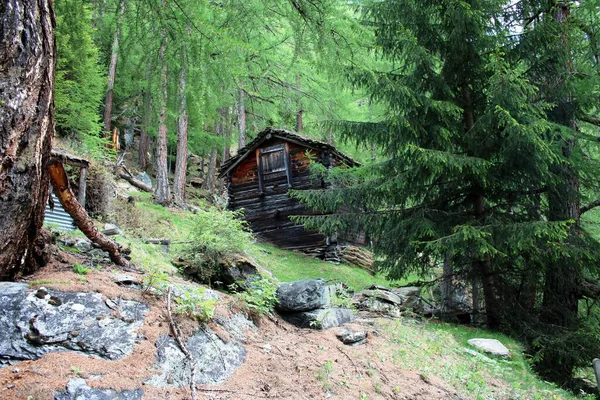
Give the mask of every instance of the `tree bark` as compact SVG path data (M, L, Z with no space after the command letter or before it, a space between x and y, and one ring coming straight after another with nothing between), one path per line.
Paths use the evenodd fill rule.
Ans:
M117 25L115 30L111 52L111 59L109 67L107 90L105 98L104 123L104 131L110 133L111 131L112 106L113 96L113 90L115 81L117 62L118 60L119 44L124 7L124 0L119 1Z
M208 169L206 179L206 190L210 191L211 193L215 191L216 187L216 169L218 153L218 147L213 147L210 152ZM220 118L217 118L217 121L215 123L215 134L217 137L221 136L221 132L222 128Z
M302 133L303 127L303 115L302 104L300 100L298 100L298 109L296 113L296 132L298 133ZM297 84L298 92L300 89L300 76L297 76Z
M149 63L146 68L145 77L146 87L143 93L143 116L138 149L138 162L140 170L146 171L148 166L148 150L149 145L148 128L150 124L151 108L149 84L151 68Z
M244 101L244 90L239 88L238 105L238 123L239 133L238 150L244 147L246 143L246 113Z
M474 281L473 295L475 299L476 282L479 278L482 283L483 293L485 302L486 316L486 322L489 328L498 328L500 324L499 304L497 298L494 276L490 257L487 255L483 257L475 256L472 262L473 277ZM475 116L472 103L471 95L467 82L462 87L463 105L465 132L467 134L474 128L475 122ZM477 183L474 183L470 195L473 200L473 212L477 220L481 221L485 213L485 199L481 189ZM476 304L474 304L474 314L477 313Z
M159 126L157 142L156 171L156 187L155 196L157 204L166 205L170 204L170 192L168 179L167 150L167 129L166 125L167 109L167 81L168 77L167 64L165 58L167 43L167 38L166 33L163 29L161 36L162 36L161 45L159 51L159 61L162 67L160 87L160 105Z
M51 160L48 166L48 170L51 182L55 193L63 207L74 220L76 226L93 242L100 246L101 249L108 252L112 261L116 264L122 266L128 266L128 262L120 254L120 246L111 240L107 238L104 234L97 230L93 222L74 194L70 189L67 175L61 162L56 160Z
M180 100L178 120L177 143L176 165L175 174L173 185L173 191L175 203L181 207L185 207L185 198L186 176L187 169L188 119L186 88L186 68L184 64L180 72L179 93Z
M49 160L54 127L53 94L56 58L54 34L55 22L51 0L8 0L0 6L0 27L2 38L0 46L0 279L9 279L19 274L32 272L47 261L43 248L44 242L41 235L45 206L48 200L49 179L44 166Z
M121 178L127 181L131 184L139 189L140 189L147 192L152 192L152 187L142 182L135 178L122 167L124 166L117 166L115 169L116 174Z

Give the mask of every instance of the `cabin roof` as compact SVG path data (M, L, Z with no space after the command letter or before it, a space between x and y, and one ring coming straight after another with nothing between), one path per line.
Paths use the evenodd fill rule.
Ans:
M333 146L325 142L318 141L284 129L279 129L268 127L257 135L257 137L240 150L235 156L229 159L221 165L219 177L221 177L227 174L256 149L265 141L273 138L277 138L311 148L327 151L342 161L349 166L358 166L360 164L348 156L340 152Z
M51 157L57 159L66 164L78 166L84 168L89 168L89 161L83 158L69 153L65 150L61 148L53 148L51 151Z

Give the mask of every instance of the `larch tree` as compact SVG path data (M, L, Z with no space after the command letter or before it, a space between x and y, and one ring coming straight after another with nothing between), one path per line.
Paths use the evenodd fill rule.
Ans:
M4 3L0 10L1 28L3 40L0 49L0 148L0 278L4 279L33 270L47 262L43 252L44 242L41 233L45 206L47 202L49 182L46 165L49 160L54 127L54 84L56 56L54 34L55 20L51 1L12 0Z

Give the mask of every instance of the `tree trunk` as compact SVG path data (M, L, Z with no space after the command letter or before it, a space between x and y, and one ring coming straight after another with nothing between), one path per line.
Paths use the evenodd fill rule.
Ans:
M0 47L0 279L11 278L18 274L32 272L47 261L41 232L48 195L49 182L45 167L50 158L51 144L54 131L54 118L53 95L56 57L54 35L55 21L51 1L13 0L3 2L0 11L2 40Z
M444 259L443 266L443 279L441 283L441 288L442 310L443 313L449 313L455 311L454 298L453 293L454 289L453 280L453 269L452 262L451 258L447 255Z
M238 107L238 121L239 135L238 150L244 147L246 143L246 113L244 101L244 90L239 88Z
M104 121L104 132L111 132L111 126L113 91L115 79L119 48L119 41L121 33L121 29L124 7L124 1L120 0L118 8L118 17L117 24L114 35L111 53L111 59L108 74L108 82L105 100Z
M580 286L582 278L582 270L571 257L566 256L552 262L548 262L546 270L542 305L543 309L542 316L545 322L557 328L562 328L567 332L577 327ZM557 176L557 184L550 188L548 195L549 211L548 220L553 221L574 220L575 224L571 231L570 240L578 235L578 226L580 218L579 189L579 180L576 172L570 164L576 144L575 138L566 136L562 132L554 139L562 145L562 152L563 160L551 167L551 171ZM537 366L545 377L559 383L565 383L571 378L575 366L571 358L556 360L546 356ZM558 124L576 130L573 100L568 93L561 93L562 97L550 99L556 104L554 109L549 111L549 119ZM565 83L563 77L571 74L566 73L570 67L564 64L555 64L556 82L551 88L552 94L564 92ZM570 12L568 2L554 2L553 21L558 24L564 24ZM559 37L565 53L565 58L557 58L555 61L568 59L569 49L564 46L566 38Z
M146 66L145 77L145 81L146 87L143 93L143 116L138 149L138 162L140 170L146 171L148 166L148 150L149 145L148 128L150 124L151 110L151 103L149 85L151 67L150 63Z
M63 207L74 220L76 226L93 242L100 246L101 249L108 252L112 261L116 264L122 266L128 266L128 262L120 255L120 246L108 238L96 228L93 222L74 194L70 189L67 175L61 162L54 160L50 160L48 167L48 171L55 193Z
M122 166L117 166L115 169L115 173L121 178L127 181L134 186L144 191L148 192L152 192L152 187L137 179Z
M211 193L215 191L216 187L216 171L218 151L217 147L213 147L210 152L208 169L206 179L206 190L210 191ZM215 123L215 134L217 137L221 136L221 130L222 130L220 118L217 118L217 121Z
M228 160L230 157L230 153L232 130L232 119L231 121L232 110L228 107L221 110L222 128L223 144L223 148L221 160L221 164ZM219 189L218 191L220 195L223 194L224 188L225 178L221 178L219 181Z
M303 127L303 115L302 104L300 100L298 100L298 109L296 113L296 132L298 133L302 133ZM300 89L300 76L297 76L297 84L298 92Z
M157 204L166 205L170 204L170 192L168 179L167 150L167 129L166 125L167 109L167 81L168 77L167 72L167 66L165 58L167 43L166 33L163 29L161 45L159 52L159 61L162 66L160 89L160 105L159 126L157 142L156 169L156 187L155 196Z
M482 283L483 293L485 302L486 318L487 326L491 328L498 328L500 324L499 305L497 298L493 272L490 257L487 255L483 257L475 256L472 262L473 277L474 281L473 295L475 299L476 282L479 278ZM475 118L470 91L467 83L465 83L462 88L465 131L467 135L474 128ZM473 211L476 219L479 220L483 219L485 212L485 203L481 188L475 182L470 195L473 200ZM474 304L474 314L477 313L476 304Z
M185 198L186 176L187 169L188 117L186 87L186 67L183 66L180 73L179 92L180 100L178 120L177 143L176 165L175 174L173 185L173 190L175 203L181 207L185 206Z

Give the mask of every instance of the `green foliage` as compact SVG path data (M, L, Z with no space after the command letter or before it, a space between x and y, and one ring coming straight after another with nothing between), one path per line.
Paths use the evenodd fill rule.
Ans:
M169 280L169 275L162 269L156 265L152 264L145 268L145 273L142 279L142 288L145 293L153 292L157 294L164 294L168 288Z
M95 156L103 157L104 151L100 146L104 143L100 137L101 128L99 110L103 97L105 85L105 77L98 63L99 59L98 49L92 40L93 30L91 25L92 21L92 13L87 3L81 0L59 0L54 3L57 23L56 35L57 51L57 61L55 91L55 108L56 130L59 135L78 138L83 145L83 150Z
M272 313L278 301L276 293L277 289L277 282L270 278L266 277L261 277L260 279L256 279L246 284L245 290L235 295L252 311L256 312L259 316Z
M191 316L202 322L210 321L214 315L216 300L207 298L205 292L206 288L202 287L192 288L187 287L182 290L181 296L174 297L176 305L175 312Z
M190 265L198 270L205 279L209 280L216 271L220 260L227 255L247 252L252 242L252 235L248 229L247 224L243 219L243 211L223 211L213 208L206 210L200 210L194 217L194 225L190 233L189 242L181 249L181 257Z
M87 275L91 270L91 269L86 267L81 264L78 263L73 265L73 272L74 272L79 275Z

